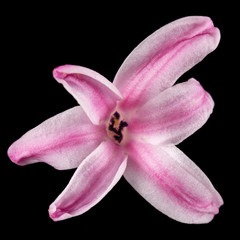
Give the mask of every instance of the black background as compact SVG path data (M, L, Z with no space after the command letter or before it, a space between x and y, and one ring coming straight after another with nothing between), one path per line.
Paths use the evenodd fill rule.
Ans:
M233 72L237 69L234 58L239 53L236 48L239 37L235 10L239 7L222 3L202 3L195 1L191 3L167 3L145 1L147 2L130 5L126 3L97 4L93 3L88 4L64 2L53 6L41 4L7 6L3 27L1 90L2 121L1 128L1 163L2 191L1 195L3 228L9 237L14 236L29 238L67 236L71 238L85 239L93 235L114 239L118 237L145 237L149 239L176 236L189 238L227 235L231 238L235 234L239 221L234 217L238 215L238 158L234 142L239 133L237 129L238 109L235 105L239 102L237 93L238 75ZM63 190L73 174L75 170L58 171L45 164L38 164L20 167L12 163L8 158L6 153L9 146L24 133L48 118L78 104L52 77L52 70L59 65L74 64L90 68L100 73L111 81L123 61L136 45L160 27L178 18L191 15L202 15L211 17L214 23L221 31L222 37L219 47L196 66L181 77L178 81L185 81L192 77L196 78L212 96L216 104L213 113L207 123L198 131L178 146L205 172L224 199L225 204L221 207L220 212L211 223L202 225L186 225L172 220L156 210L141 197L123 178L101 202L81 216L55 223L48 216L48 207Z

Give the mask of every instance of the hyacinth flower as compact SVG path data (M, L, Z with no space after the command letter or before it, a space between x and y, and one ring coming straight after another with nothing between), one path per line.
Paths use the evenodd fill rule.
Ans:
M184 223L206 223L211 221L223 203L222 199L205 174L180 150L175 146L203 126L212 112L214 105L212 98L203 88L198 81L192 78L186 82L175 84L178 78L216 48L220 39L220 32L213 24L210 18L199 16L181 18L166 25L155 32L138 45L126 59L118 71L112 83L95 71L80 66L68 65L60 66L53 70L53 77L78 101L79 105L63 112L47 120L28 132L10 146L8 153L11 160L18 165L24 165L39 162L44 162L60 170L77 168L70 182L49 208L49 215L55 221L63 220L82 214L98 203L114 186L119 180L123 176L136 191L154 207L171 218Z

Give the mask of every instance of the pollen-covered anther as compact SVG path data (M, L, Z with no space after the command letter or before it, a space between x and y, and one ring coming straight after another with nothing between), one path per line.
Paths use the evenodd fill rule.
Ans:
M123 129L128 126L127 121L126 123L123 119L122 121L121 118L120 114L117 111L113 114L112 114L108 123L107 129L107 133L109 137L113 138L116 143L120 144L122 142L123 138Z

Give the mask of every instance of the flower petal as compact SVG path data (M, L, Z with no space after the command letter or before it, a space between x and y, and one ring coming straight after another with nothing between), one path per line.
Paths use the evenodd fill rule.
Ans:
M183 223L206 223L212 220L215 214L217 214L219 208L223 203L222 199L205 174L182 152L174 146L163 147L155 146L138 142L132 143L128 146L129 157L128 164L124 175L127 180L135 189L141 195L151 204L160 211L172 218Z
M156 97L148 102L141 108L136 113L133 119L129 122L128 131L135 135L135 137L144 139L144 140L153 144L172 144L176 145L192 134L202 126L206 122L213 110L214 103L211 97L202 87L199 82L191 78L189 81L178 84L165 90Z
M105 129L102 127L93 125L80 106L78 106L61 113L45 121L35 128L29 131L18 140L11 145L8 151L8 154L11 160L17 164L24 165L39 162L44 162L49 164L58 169L69 169L78 167L81 161L93 151L101 142L105 135Z
M122 64L114 80L114 85L119 89L123 96L124 100L123 106L126 108L130 108L135 105L135 107L147 102L151 98L159 94L159 92L173 85L178 78L185 72L191 68L217 47L220 39L220 33L218 29L214 27L210 18L198 16L186 17L175 21L166 25L155 32L138 45Z
M109 81L101 75L89 69L79 66L69 65L65 65L54 69L53 74L54 78L65 87L68 92L75 98L82 107L90 119L94 124L99 124L102 120L106 120L109 116L110 112L113 110L116 105L116 101L121 99L121 95L117 88Z
M93 152L85 159L76 171L74 175L68 185L65 189L60 195L51 205L49 209L49 213L51 218L55 221L63 220L71 217L79 215L87 211L101 200L112 188L118 181L121 177L125 170L127 162L127 157L124 153L120 147L113 142L109 140L104 142Z

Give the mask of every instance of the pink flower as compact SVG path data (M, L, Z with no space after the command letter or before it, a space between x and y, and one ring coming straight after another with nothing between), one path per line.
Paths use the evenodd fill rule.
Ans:
M220 31L214 27L211 18L196 16L182 18L164 26L152 34L133 50L121 66L114 79L113 84L101 75L94 71L80 66L66 65L58 67L53 71L54 78L65 87L68 92L77 100L80 105L72 108L49 119L28 132L10 146L8 153L11 160L17 164L24 165L39 162L45 162L60 170L73 168L77 169L67 187L50 206L49 211L50 216L54 221L63 220L84 213L100 201L113 187L123 175L136 191L158 210L175 220L185 223L206 223L211 221L223 203L222 199L205 174L182 152L175 145L179 143L199 129L207 120L212 112L214 105L212 98L195 79L191 79L186 82L173 85L182 74L191 68L217 47L220 39Z

